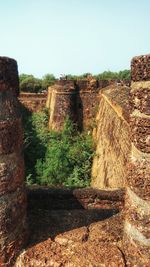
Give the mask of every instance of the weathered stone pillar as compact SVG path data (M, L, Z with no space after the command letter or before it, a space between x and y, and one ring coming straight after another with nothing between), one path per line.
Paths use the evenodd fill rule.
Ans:
M94 128L96 115L99 103L99 91L100 89L98 81L94 80L96 79L93 79L89 80L78 80L76 83L76 85L78 89L77 100L77 119L79 128L81 131L86 129L92 131L93 129Z
M13 260L24 244L26 235L26 194L24 184L24 162L22 153L23 135L19 110L19 104L16 96L18 93L19 83L17 65L16 61L12 59L4 57L0 57L0 266L13 266Z
M133 57L131 64L132 81L131 86L131 101L132 111L130 120L131 136L132 141L131 156L129 160L129 171L127 181L127 189L125 203L125 208L124 249L127 262L127 266L147 267L150 266L150 55Z
M51 87L51 91L49 87L49 92L50 96L48 96L49 100L48 101L47 106L49 106L49 115L50 113L49 120L49 128L55 130L61 130L63 127L65 118L68 117L74 122L76 122L77 118L76 117L76 95L77 93L75 87L74 81L70 80L59 80L55 85Z

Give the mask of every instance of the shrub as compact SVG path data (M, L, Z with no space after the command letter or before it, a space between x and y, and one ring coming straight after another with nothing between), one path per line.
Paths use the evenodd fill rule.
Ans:
M64 127L62 132L48 131L47 126L48 117L46 111L43 112L31 114L28 118L24 123L25 127L25 140L24 144L25 150L25 159L26 169L27 183L30 184L34 183L43 185L58 186L88 186L90 182L91 168L92 160L94 152L94 148L93 144L92 137L86 133L82 133L78 132L76 126L67 117L65 121Z

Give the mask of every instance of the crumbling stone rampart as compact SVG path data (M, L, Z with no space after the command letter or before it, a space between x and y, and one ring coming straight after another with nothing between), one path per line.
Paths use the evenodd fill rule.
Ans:
M19 96L19 100L24 107L31 112L37 112L41 111L46 107L46 103L47 95L43 93L38 94L36 93L21 93Z
M124 239L124 250L127 262L127 266L138 266L136 267L144 266L146 267L150 266L150 55L146 55L133 58L131 64L132 77L131 90L131 99L132 111L130 117L130 127L132 143L131 152L129 159L127 182L127 188L125 202L125 216Z
M48 106L50 116L49 121L49 128L52 129L58 130L62 128L64 123L65 118L68 117L74 122L76 122L77 118L76 117L76 92L75 88L74 81L62 80L60 80L53 86L49 88L48 95L47 108Z
M129 97L130 88L125 86L120 86L112 85L102 89L100 95L100 99L98 111L96 118L96 126L94 134L96 145L96 151L93 162L92 171L92 177L91 186L102 189L111 188L120 188L126 186L127 166L129 156L131 148L130 130L129 123L129 116L130 112Z
M63 128L65 118L68 116L71 120L77 124L79 130L92 130L95 126L95 119L98 109L100 97L99 94L102 88L104 88L110 85L116 85L116 86L120 85L122 86L130 84L130 81L120 81L120 82L113 80L102 80L98 81L94 79L90 78L91 79L72 81L74 80L58 80L53 86L49 87L48 92L46 107L48 108L50 116L49 123L49 129L60 130Z
M26 194L24 184L24 162L22 152L23 135L19 111L19 107L17 98L19 85L18 78L17 64L15 60L4 57L0 57L0 266L12 266L12 261L16 255L24 245L26 234Z
M78 80L80 81L59 80L56 84L49 88L48 93L47 103L47 107L49 110L50 115L49 124L49 128L52 129L59 130L63 128L64 121L67 116L74 122L75 122L80 130L93 128L94 121L96 114L99 101L99 90L104 87L110 82L106 81L102 81L99 83L95 80Z
M69 116L82 129L90 125L96 113L95 106L101 100L97 117L97 130L95 136L100 152L96 160L97 172L103 176L97 176L101 183L93 186L105 189L100 191L96 189L76 190L60 196L61 202L59 207L55 201L48 203L49 192L29 192L29 209L34 206L38 198L43 199L43 203L38 203L38 211L35 217L36 223L40 216L44 219L43 213L48 215L42 225L45 232L42 237L40 227L34 230L36 224L31 227L32 238L38 240L39 244L35 244L22 253L17 266L38 266L41 257L40 264L62 264L62 255L66 255L64 261L67 265L75 262L75 266L86 266L87 262L95 266L97 262L97 255L101 254L98 263L108 266L110 262L113 266L144 267L150 267L150 225L149 221L150 211L150 113L150 55L133 58L131 65L132 77L131 90L127 87L114 84L102 90L108 83L93 81L74 81L60 80L50 90L46 106L50 109L50 119L49 124L50 128L60 130L63 125L65 116ZM14 258L24 246L27 234L26 219L26 194L24 184L24 163L22 153L22 145L23 137L17 97L18 93L18 82L17 63L12 59L1 57L0 62L0 267L12 267ZM56 209L70 200L88 210L88 214L91 208L101 208L108 210L112 207L119 210L122 206L121 196L123 191L117 190L110 193L106 188L126 187L124 211L125 221L122 232L122 224L117 229L121 229L121 234L116 235L116 229L112 229L114 233L108 243L104 242L110 238L105 233L106 229L111 229L112 221L117 222L116 217L103 222L99 229L97 224L82 228L81 245L77 238L78 228L75 232L77 244L69 251L65 244L62 249L63 235L57 235L55 241L48 239L50 229L55 228L56 218L54 213L54 225L50 224L52 217L44 207L49 204ZM39 240L32 232L38 230ZM54 195L59 196L51 191L51 200L54 200ZM114 236L117 237L117 247L114 243ZM120 242L123 233L123 242ZM116 199L117 191L119 194ZM46 237L43 242L43 236Z
M131 62L131 77L132 81L136 82L141 81L150 81L150 55L145 55L141 56L138 56L133 58Z
M76 109L77 117L77 122L80 130L85 129L92 129L95 125L94 126L95 121L95 117L97 112L99 100L99 92L102 87L105 86L106 83L101 83L101 86L96 80L92 79L90 80L80 80L76 82L77 92L78 92L77 97Z

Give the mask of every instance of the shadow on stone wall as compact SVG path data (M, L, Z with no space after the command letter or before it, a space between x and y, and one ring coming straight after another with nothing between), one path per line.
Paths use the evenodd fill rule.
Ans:
M77 93L76 98L76 122L78 126L78 129L81 133L83 130L83 102L79 92L80 89L78 85L76 85L76 89Z
M50 239L54 240L57 235L82 227L88 227L92 223L104 220L119 212L122 208L124 199L124 190L109 191L95 190L91 188L85 189L63 189L43 187L35 187L31 188L28 188L28 215L30 235L30 239L27 247L32 247L32 246L50 238Z

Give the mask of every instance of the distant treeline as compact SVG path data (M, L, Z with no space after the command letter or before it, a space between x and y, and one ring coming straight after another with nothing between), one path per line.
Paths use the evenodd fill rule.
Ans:
M19 78L20 82L20 87L21 91L26 92L32 92L36 93L41 92L47 90L48 86L49 86L55 83L56 77L52 74L47 74L42 77L42 79L37 78L32 75L24 74L20 74ZM99 80L130 80L130 70L125 69L125 70L117 72L107 71L105 71L101 73L96 75L92 75L91 73L85 73L81 75L71 75L73 74L63 75L65 76L61 77L69 80L71 79L76 80L81 79L85 79L91 76L96 79Z
M19 76L20 86L20 90L23 92L31 92L36 93L41 92L47 90L48 86L49 86L55 83L56 78L55 77L53 74L47 74L42 77L42 79L37 78L32 75L24 74L20 74Z

